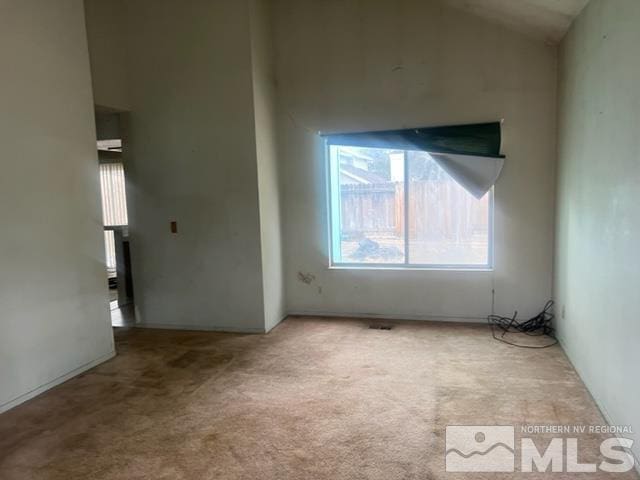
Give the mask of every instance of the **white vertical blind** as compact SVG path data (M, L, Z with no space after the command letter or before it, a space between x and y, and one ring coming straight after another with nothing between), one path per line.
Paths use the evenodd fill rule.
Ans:
M124 170L122 163L105 163L100 165L100 176L102 197L103 217L104 226L119 226L128 224L126 201Z
M105 240L105 252L107 271L110 276L115 276L116 270L117 268L116 261L114 230L104 230Z

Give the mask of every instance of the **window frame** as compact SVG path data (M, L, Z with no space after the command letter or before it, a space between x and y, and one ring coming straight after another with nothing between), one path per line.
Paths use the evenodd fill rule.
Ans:
M409 213L407 206L409 195L409 156L407 152L412 150L397 149L403 151L404 173L404 222L405 226L404 233L404 263L335 262L335 251L340 249L340 233L334 236L334 230L340 232L340 218L339 214L341 207L340 203L339 168L338 164L333 165L331 154L331 146L326 139L324 152L325 162L328 234L329 269L368 270L424 270L447 271L470 271L489 272L494 270L494 186L488 191L488 248L486 264L427 264L409 263L409 233L407 229ZM339 213L336 217L334 210ZM337 148L341 145L333 145Z

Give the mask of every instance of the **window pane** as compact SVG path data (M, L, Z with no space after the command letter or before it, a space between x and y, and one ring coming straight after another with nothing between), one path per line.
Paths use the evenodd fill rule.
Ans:
M332 169L332 232L334 263L404 263L404 152L396 150L356 147L332 146L330 150Z
M415 264L446 265L489 265L489 209L490 192L479 201L460 186L426 152L408 151L409 185L409 262Z

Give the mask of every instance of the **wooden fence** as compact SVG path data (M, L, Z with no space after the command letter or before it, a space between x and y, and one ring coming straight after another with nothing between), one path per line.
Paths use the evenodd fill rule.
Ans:
M411 182L409 201L409 236L413 239L447 239L459 241L478 233L486 233L488 226L488 195L479 202L458 185L450 181L438 182L429 182L417 181ZM341 223L343 240L360 238L366 236L403 236L404 220L404 183L390 183L367 185L341 185Z
M355 185L341 185L341 224L343 237L357 237L365 235L395 235L403 220L402 203L402 193L398 194L398 188L402 189L402 184L389 182L383 184Z

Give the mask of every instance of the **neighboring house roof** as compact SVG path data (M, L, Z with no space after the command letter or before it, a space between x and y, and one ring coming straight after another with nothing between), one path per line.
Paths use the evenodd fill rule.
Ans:
M356 167L350 165L346 165L342 164L344 165L340 165L340 174L350 179L355 183L364 184L373 184L388 183L389 180L375 173Z
M373 160L372 156L367 155L363 152L361 147L357 147L339 146L339 153L340 157L351 157L355 159L360 159L368 161Z

